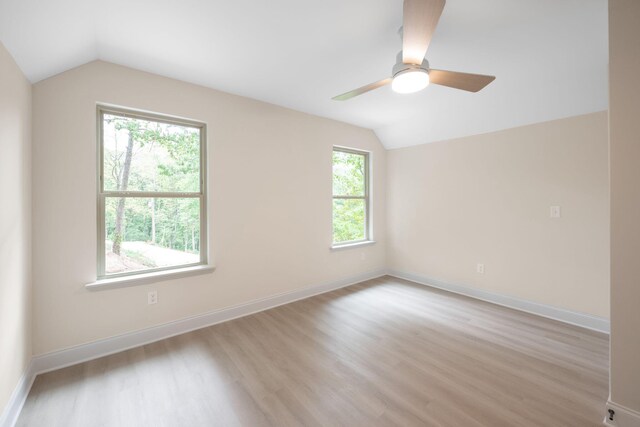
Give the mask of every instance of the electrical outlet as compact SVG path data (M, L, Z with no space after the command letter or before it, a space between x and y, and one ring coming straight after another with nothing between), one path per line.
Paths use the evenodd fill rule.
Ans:
M559 206L551 206L550 209L550 218L560 218L561 216L561 207Z
M605 417L604 424L608 426L616 426L618 425L616 421L615 415L615 411L611 408L607 408L607 414Z
M477 266L477 273L482 274L484 274L484 264L480 263L478 263Z
M158 302L158 296L157 291L149 291L148 294L148 305L155 304Z

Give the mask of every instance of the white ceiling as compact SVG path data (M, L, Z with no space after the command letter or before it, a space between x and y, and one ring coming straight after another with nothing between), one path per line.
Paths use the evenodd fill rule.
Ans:
M388 149L492 131L607 109L608 28L606 0L449 0L427 55L433 68L496 75L498 79L477 95L434 85L419 93L399 96L386 87L345 102L331 101L330 97L388 76L401 45L397 32L402 20L402 0L173 0L0 0L0 38L32 83L98 58L108 61L370 128L375 131Z

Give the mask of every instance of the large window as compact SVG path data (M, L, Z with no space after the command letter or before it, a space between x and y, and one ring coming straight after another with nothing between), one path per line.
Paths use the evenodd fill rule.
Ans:
M202 264L206 264L206 197L205 126L201 123L108 107L98 107L99 168L98 195L98 278L114 277Z
M369 153L340 147L334 147L333 152L333 242L334 246L349 244L368 241L370 239L369 212Z

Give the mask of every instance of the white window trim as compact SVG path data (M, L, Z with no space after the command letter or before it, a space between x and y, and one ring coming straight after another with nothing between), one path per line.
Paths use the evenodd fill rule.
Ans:
M372 164L371 160L372 152L341 146L333 146L332 153L336 151L360 155L365 156L365 193L364 197L354 196L335 196L332 188L332 218L331 216L332 230L331 239L332 243L330 247L331 250L344 249L363 246L375 243L373 237L371 192L371 176ZM365 238L360 240L356 240L341 242L337 243L333 241L334 234L333 223L333 199L365 199ZM333 171L332 173L332 181L333 179ZM333 169L333 160L332 167Z
M345 249L355 248L365 246L372 245L376 243L376 241L374 240L362 240L364 241L360 241L348 243L343 244L333 245L329 248L333 251Z
M95 282L85 285L88 289L105 286L114 287L127 286L138 283L148 283L150 278L157 280L163 276L174 276L183 277L185 272L198 274L213 271L213 267L208 265L207 198L207 161L206 148L207 144L206 123L154 113L107 105L99 104L96 109L98 146L97 154L97 278ZM199 128L200 134L200 191L196 193L176 192L104 191L104 174L103 153L104 149L103 132L103 114L111 114L123 117L147 120L163 123ZM142 197L174 197L181 198L192 197L200 199L200 261L196 263L149 269L123 273L105 274L105 200L107 196Z
M162 271L153 271L145 270L135 275L122 276L99 279L94 282L86 284L85 288L92 291L119 288L154 283L159 281L177 279L181 278L212 273L216 268L208 265L197 265L189 267L177 267L170 270Z

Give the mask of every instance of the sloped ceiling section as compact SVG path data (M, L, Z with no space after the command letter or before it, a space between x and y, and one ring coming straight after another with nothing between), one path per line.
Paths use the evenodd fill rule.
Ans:
M343 103L330 100L332 96L388 76L401 43L397 33L402 21L402 0L326 0L313 2L296 0L183 0L179 1L129 0L0 0L0 38L32 83L93 60L100 59L373 129L388 149L471 135L607 109L608 28L606 0L449 0L427 55L433 68L497 75L497 80L480 93L473 94L433 85L419 93L399 96L386 87Z

